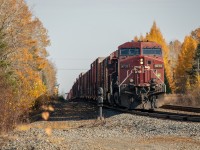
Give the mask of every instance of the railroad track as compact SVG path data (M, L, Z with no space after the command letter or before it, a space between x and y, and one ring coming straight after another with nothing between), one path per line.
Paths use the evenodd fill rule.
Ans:
M172 110L177 110L181 111L188 112L200 113L200 108L196 107L190 107L175 105L164 105L161 107L160 108Z
M192 122L200 122L200 108L188 107L172 105L165 105L160 108L162 108L162 112L161 110L160 112L159 109L155 110L144 110L140 109L136 110L130 110L122 108L110 106L106 104L104 104L103 107L105 108L114 110L119 111L124 113L128 113L142 116L146 116L154 118L164 119L173 120L181 121ZM170 110L182 111L182 113L174 112L170 112L168 111L167 110ZM91 103L95 105L96 103L97 105L96 101L88 101ZM197 114L188 114L188 112L194 112ZM163 111L165 109L166 111ZM184 112L186 113L183 113Z
M130 110L121 108L113 107L105 105L104 104L104 108L112 109L118 111L125 113L128 113L142 116L146 116L156 118L172 120L182 121L193 122L200 122L200 114L198 115L191 115L186 113L184 114L177 113L171 112L167 112L156 110ZM176 108L172 109L175 110L175 109Z

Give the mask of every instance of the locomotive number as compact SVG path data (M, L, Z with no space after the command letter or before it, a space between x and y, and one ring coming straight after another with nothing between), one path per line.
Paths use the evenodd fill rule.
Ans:
M156 64L155 63L154 68L163 68L163 64Z

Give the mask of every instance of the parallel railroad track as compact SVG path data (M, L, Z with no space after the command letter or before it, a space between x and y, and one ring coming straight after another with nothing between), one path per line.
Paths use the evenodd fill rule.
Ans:
M177 110L181 111L188 112L200 113L200 108L196 107L188 107L184 106L172 105L164 105L161 107L160 108L172 110Z
M104 104L104 108L112 109L118 111L122 112L127 113L143 116L147 116L155 118L165 119L172 120L182 121L193 122L200 122L200 114L198 115L191 115L186 113L184 114L177 113L171 112L167 112L156 110L152 111L154 110L130 110L114 107L109 106L105 105Z
M130 110L122 108L110 106L105 104L102 106L107 109L110 109L125 113L128 113L143 116L148 116L154 118L164 119L173 120L189 122L200 122L200 108L188 107L172 105L166 105L161 107L162 109L160 112L159 108L156 110ZM88 101L91 103L95 105L98 104L94 101ZM169 110L173 110L177 111L177 112L169 112ZM193 112L196 114L187 113L189 112ZM180 112L178 113L178 111L183 111L180 114ZM167 110L165 111L163 111L163 110Z

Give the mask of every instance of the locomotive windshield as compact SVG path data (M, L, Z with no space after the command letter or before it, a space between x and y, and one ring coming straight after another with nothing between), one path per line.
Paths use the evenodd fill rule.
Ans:
M123 56L131 55L131 56L135 55L139 55L140 53L140 49L138 48L124 48L120 50L120 55Z
M161 48L143 48L143 55L162 55Z

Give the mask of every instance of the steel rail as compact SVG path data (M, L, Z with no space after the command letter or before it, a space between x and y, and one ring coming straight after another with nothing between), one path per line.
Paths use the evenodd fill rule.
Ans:
M186 106L174 105L164 105L161 107L160 108L172 110L176 110L188 112L200 113L200 108L198 107L190 107Z
M121 112L126 113L142 116L148 116L148 117L161 119L172 120L188 122L200 122L200 114L198 115L194 114L196 115L187 114L187 110L186 113L179 113L163 111L155 110L148 110L138 109L130 110L126 108L113 106L108 105L104 103L103 106L103 108L110 109ZM94 105L98 104L97 103L96 101L90 100L88 102ZM191 108L193 108L192 106ZM176 110L175 108L174 110Z
M112 107L107 105L104 105L104 108L112 109L118 111L125 113L129 113L131 114L143 116L147 116L153 118L163 119L172 120L188 122L200 122L200 115L196 115L182 114L171 112L166 112L154 110L141 110L143 109L139 110L140 109L136 110L130 110L116 107Z

